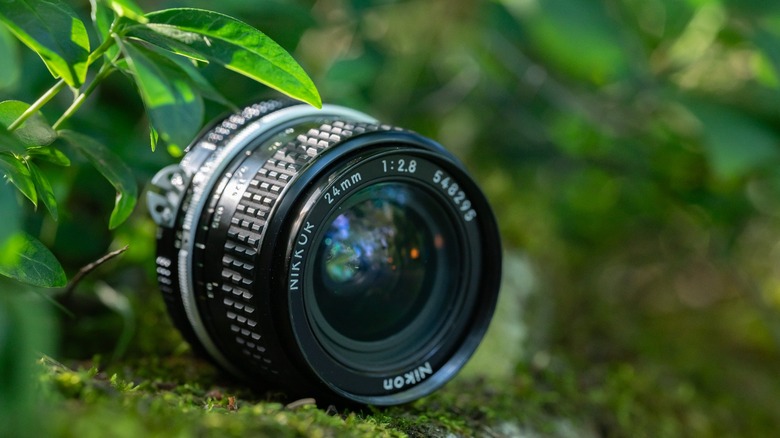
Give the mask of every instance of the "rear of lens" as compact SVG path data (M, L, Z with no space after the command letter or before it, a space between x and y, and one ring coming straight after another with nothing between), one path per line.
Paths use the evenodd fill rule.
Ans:
M487 327L495 305L500 274L500 248L495 221L484 196L459 163L439 145L417 134L380 124L365 115L346 108L326 105L322 111L301 105L270 101L251 106L217 124L194 143L180 164L167 167L156 176L147 202L158 225L158 277L168 308L178 327L195 348L244 381L261 386L278 386L300 394L314 394L382 405L407 402L432 392L456 374L475 349Z

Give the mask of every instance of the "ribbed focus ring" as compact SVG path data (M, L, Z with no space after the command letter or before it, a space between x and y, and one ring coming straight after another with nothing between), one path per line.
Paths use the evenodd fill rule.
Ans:
M261 331L262 323L259 319L252 288L255 283L257 275L255 263L267 221L272 210L286 187L305 166L326 149L353 136L374 131L399 129L390 126L358 123L352 124L341 121L323 124L316 129L310 129L282 147L262 165L243 193L230 223L224 247L220 290L223 295L221 302L236 345L254 369L275 375L280 374L272 359L277 356L268 350L271 346L265 343Z
M211 128L209 132L204 137L206 141L215 145L221 146L227 143L245 125L273 112L286 107L291 106L294 102L289 101L267 100L244 108L240 113L232 115L224 119L217 125Z
M221 289L224 295L222 301L223 309L238 348L245 355L252 366L273 374L279 373L272 365L272 360L266 352L268 347L262 339L252 287L256 280L255 260L265 226L272 208L285 186L297 172L299 168L292 162L272 158L266 161L251 181L243 194L228 228L222 260Z
M236 135L247 125L267 115L295 104L291 101L268 100L245 107L240 113L229 115L213 126L195 143L187 150L187 154L178 166L178 170L185 179L180 203L175 211L175 223L170 227L160 227L158 238L158 252L156 260L158 278L164 300L175 324L186 339L199 351L201 344L186 314L181 292L183 286L180 282L179 267L176 262L178 250L186 245L183 239L185 234L178 230L183 230L186 214L192 206L194 196L199 184L209 179L214 171L214 165L219 163L218 156Z

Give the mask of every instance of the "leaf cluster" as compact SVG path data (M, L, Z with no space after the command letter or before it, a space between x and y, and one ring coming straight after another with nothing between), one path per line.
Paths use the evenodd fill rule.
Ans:
M39 164L44 161L57 166L70 166L69 154L77 154L91 163L116 190L117 195L108 225L111 230L122 224L134 210L138 196L138 184L130 168L108 147L86 134L61 128L106 78L117 71L128 77L135 85L150 120L152 149L160 139L175 153L180 153L200 129L204 115L204 98L232 106L199 72L199 66L213 63L262 83L294 98L321 107L320 97L310 78L287 52L262 32L230 16L202 9L178 8L146 13L132 0L91 0L91 19L95 35L91 38L87 25L64 0L13 0L0 2L0 22L19 41L37 54L57 82L35 102L7 101L0 103L0 175L36 208L42 203L55 221L59 218L57 196L48 177ZM0 234L0 274L28 284L44 287L62 287L68 279L57 259L38 239L21 231L14 196L0 187L0 207L11 225ZM66 87L73 91L73 101L56 122L50 124L39 110ZM0 49L10 45L0 26ZM99 41L93 49L89 41Z

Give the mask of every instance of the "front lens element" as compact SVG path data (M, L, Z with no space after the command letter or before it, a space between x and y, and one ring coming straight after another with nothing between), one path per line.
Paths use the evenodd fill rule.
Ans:
M431 219L428 213L420 210L421 206L408 185L390 183L371 186L359 192L340 209L336 211L318 251L315 293L317 303L326 322L342 335L348 338L361 341L377 341L392 335L408 325L419 314L428 298L437 273L425 267L434 266L439 253L435 245L434 231L429 226ZM443 250L444 241L440 238L439 249Z
M323 223L328 224L321 236L312 267L309 309L309 315L321 341L332 354L344 362L379 363L393 357L400 359L412 352L416 353L441 332L451 314L447 309L457 304L452 298L457 295L461 259L458 240L451 219L445 214L440 202L428 191L418 185L402 182L387 182L370 185L354 193L333 210Z

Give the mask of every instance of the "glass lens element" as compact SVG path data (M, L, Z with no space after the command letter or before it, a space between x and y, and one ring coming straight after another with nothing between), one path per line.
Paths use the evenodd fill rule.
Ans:
M412 185L399 183L379 183L365 188L353 195L331 214L328 227L321 241L315 262L314 282L316 303L325 322L341 335L352 340L368 342L381 340L401 331L419 316L432 294L439 288L435 284L442 273L440 261L444 255L445 237L437 231L435 202Z

